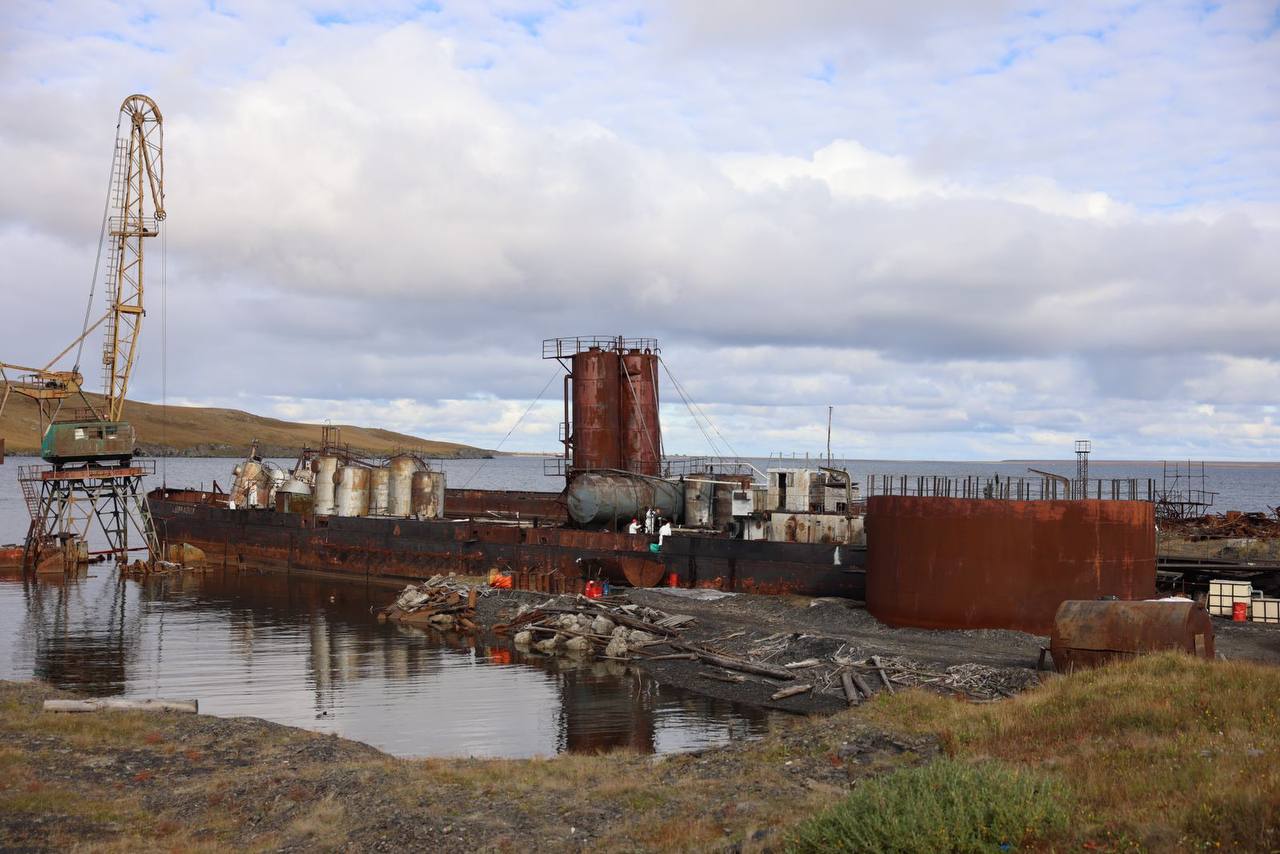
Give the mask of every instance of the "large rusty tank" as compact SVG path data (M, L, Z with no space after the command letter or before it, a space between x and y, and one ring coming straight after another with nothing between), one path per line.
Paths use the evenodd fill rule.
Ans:
M443 518L445 506L446 476L444 472L418 471L412 475L411 488L411 516L421 519Z
M340 467L334 477L335 491L336 514L342 516L364 516L368 514L369 500L370 470L366 467L348 464Z
M587 349L572 356L572 427L573 467L578 470L601 469L620 469L622 465L620 430L620 358L617 352L596 347Z
M1008 628L1048 636L1059 605L1066 600L1112 596L1126 600L1154 598L1156 573L1154 509L1150 502L1098 500L1011 501L905 496L874 496L869 499L866 520L867 557L866 606L876 618L891 625L930 628Z
M567 489L566 501L570 517L580 525L606 525L612 527L615 522L626 523L634 517L642 519L646 507L654 507L659 515L667 519L678 520L683 518L684 502L684 486L680 483L617 472L592 472L575 475Z
M335 485L335 478L339 465L339 459L334 456L321 456L313 462L315 477L313 511L315 515L327 516L336 514Z
M621 417L620 428L622 456L622 468L637 474L656 476L661 475L661 430L659 414L658 379L658 358L655 354L633 349L621 357Z
M402 454L390 459L387 467L389 474L387 516L408 517L412 511L412 485L414 473L421 469L417 459L410 455Z
M1143 654L1167 650L1176 650L1211 659L1215 656L1213 623L1205 609L1190 600L1164 601L1069 600L1062 603L1056 614L1050 646L1055 671L1065 673Z
M369 503L368 515L379 516L387 515L389 500L390 472L385 466L370 470Z

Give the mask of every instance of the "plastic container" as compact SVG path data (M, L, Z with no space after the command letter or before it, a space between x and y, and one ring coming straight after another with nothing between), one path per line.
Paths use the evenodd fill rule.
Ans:
M675 588L679 586L678 574L674 572L668 574L667 581L667 586L671 588Z
M1248 619L1248 614L1249 606L1247 602L1234 602L1232 606L1232 622L1246 622Z

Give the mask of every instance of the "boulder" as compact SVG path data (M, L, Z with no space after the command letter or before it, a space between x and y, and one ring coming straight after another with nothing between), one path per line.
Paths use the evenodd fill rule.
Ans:
M514 636L513 641L515 645L527 647L533 643L533 631L525 630L519 632Z
M601 615L596 617L591 624L591 632L603 636L611 636L615 628L615 624L605 616Z

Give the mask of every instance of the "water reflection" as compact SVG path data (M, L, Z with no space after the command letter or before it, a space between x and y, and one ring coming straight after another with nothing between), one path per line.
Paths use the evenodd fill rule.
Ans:
M42 678L56 685L96 695L196 697L203 711L223 715L250 715L358 739L400 755L528 756L625 748L645 752L697 749L764 732L767 714L662 686L616 662L543 657L514 650L503 639L438 633L376 622L369 613L390 596L386 589L267 574L220 571L137 580L122 579L106 567L95 567L88 575L73 580L0 580L0 678Z

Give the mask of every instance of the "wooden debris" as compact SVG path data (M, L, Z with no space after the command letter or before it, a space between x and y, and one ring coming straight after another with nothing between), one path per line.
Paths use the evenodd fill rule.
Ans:
M841 672L841 681L843 690L847 701L850 706L857 705L860 701L858 691L854 684L851 673L846 670Z
M808 668L820 665L822 662L816 658L811 658L800 661L792 662L784 664L783 667L787 669L799 669Z
M871 660L872 664L876 669L887 690L891 695L895 693L894 687L887 674L882 664L878 655L872 656Z
M813 686L809 684L802 684L784 688L771 695L770 699L775 701L811 691Z
M849 672L850 679L857 688L869 700L875 695L869 684L861 674Z
M106 710L139 711L167 711L194 714L198 713L198 700L102 698L93 699L56 699L44 700L43 711L69 713L82 713Z

